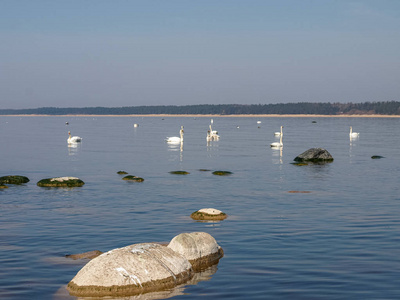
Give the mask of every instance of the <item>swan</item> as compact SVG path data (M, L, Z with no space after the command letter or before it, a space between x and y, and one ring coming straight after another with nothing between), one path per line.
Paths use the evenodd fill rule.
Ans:
M67 140L68 144L75 144L82 141L82 138L78 136L71 136L71 132L69 130L68 134L69 136Z
M350 126L350 133L349 134L350 138L355 138L359 136L359 133L357 132L353 132L352 130L352 126Z
M283 126L280 127L280 132L275 132L274 135L277 136L281 136L282 134L282 130Z
M182 129L185 127L181 126L180 133L180 137L175 136L173 137L168 137L164 140L168 143L175 143L173 144L179 143L183 143L184 130Z
M283 135L283 126L281 126L280 130L281 128L281 130L279 134L280 134L280 141L278 142L274 142L269 145L273 148L279 148L283 147L282 139Z
M219 136L217 131L216 130L212 130L212 126L210 124L209 127L210 128L207 132L207 135L206 140L209 141L215 141L219 140L220 136ZM213 120L211 120L211 124L213 124Z

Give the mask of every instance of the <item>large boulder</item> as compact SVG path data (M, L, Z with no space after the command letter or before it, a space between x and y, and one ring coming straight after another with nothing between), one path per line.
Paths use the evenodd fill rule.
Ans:
M297 156L294 160L298 162L331 162L334 160L332 156L326 149L320 148L312 148L308 150Z
M82 297L128 296L169 289L185 283L189 283L195 273L217 263L223 255L223 251L212 236L203 232L181 234L172 239L168 246L152 243L135 244L106 252L88 262L68 284L67 289L71 295Z
M171 249L187 258L192 265L194 270L198 271L203 269L214 264L218 263L219 259L223 256L223 252L222 248L218 245L216 241L210 234L203 232L193 232L191 233L184 233L180 234L172 239L168 246Z
M95 258L86 264L69 283L67 287L71 295L78 296L100 297L103 296L122 296L131 295L170 288L187 281L193 276L192 266L186 258L169 248L156 243L144 243L142 244L136 244L112 250L101 255Z

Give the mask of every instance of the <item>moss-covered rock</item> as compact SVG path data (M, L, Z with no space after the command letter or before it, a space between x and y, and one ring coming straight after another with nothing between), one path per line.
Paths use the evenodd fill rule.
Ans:
M8 186L1 184L0 185L0 189L7 189L8 187Z
M144 180L143 178L131 175L128 175L122 178L123 180L132 181L139 182L143 182Z
M380 159L385 157L378 155L374 155L370 157L373 159Z
M8 175L10 176L6 176L0 177L0 184L21 184L26 183L30 181L27 177L18 175Z
M38 182L37 185L41 187L80 187L84 185L85 183L80 179L76 177L57 177L55 178L43 179Z
M124 175L128 174L128 172L124 171L118 171L117 174Z
M191 218L195 220L213 220L217 221L226 219L227 217L227 215L221 211L213 208L205 208L194 212L191 214Z
M223 176L228 176L234 173L230 172L231 171L215 171L211 173L214 175Z
M189 172L185 171L171 171L168 173L178 175L186 175L191 174Z
M199 171L204 172L209 172L212 170L206 169L199 169Z

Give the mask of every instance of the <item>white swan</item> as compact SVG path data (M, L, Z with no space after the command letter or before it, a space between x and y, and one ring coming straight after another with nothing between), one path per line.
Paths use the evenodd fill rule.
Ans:
M283 126L280 127L280 132L275 132L274 135L277 136L281 136L282 134L282 130Z
M215 141L219 140L220 136L219 136L217 131L216 130L212 130L212 125L209 125L209 129L210 128L207 132L206 140L209 141ZM213 124L213 119L211 119L211 124Z
M355 138L359 136L359 133L357 132L353 132L352 130L352 126L350 126L350 133L349 134L350 138Z
M176 144L179 143L183 143L183 139L184 133L183 126L181 126L180 133L180 137L175 136L173 137L168 137L164 140L168 143Z
M283 138L283 126L281 126L280 137L280 141L278 142L274 142L269 145L273 148L279 148L283 147L282 136Z
M78 136L71 136L71 132L70 131L68 132L69 138L68 136L67 143L70 144L74 144L78 143L82 141L82 138Z

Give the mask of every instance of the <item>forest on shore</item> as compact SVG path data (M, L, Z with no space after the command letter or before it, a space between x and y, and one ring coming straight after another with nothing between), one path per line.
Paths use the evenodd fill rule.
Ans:
M335 115L400 115L400 101L387 101L385 102L343 103L313 103L307 102L276 104L231 104L211 105L213 104L175 106L171 105L165 106L137 106L115 107L96 107L68 108L48 107L25 109L0 109L0 115L151 115L155 114L188 115L248 115L271 114L286 114Z

